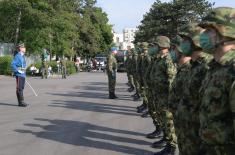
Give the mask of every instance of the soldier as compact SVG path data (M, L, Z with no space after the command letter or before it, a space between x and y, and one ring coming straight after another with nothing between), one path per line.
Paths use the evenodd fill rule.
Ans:
M188 40L190 40L192 49L190 50L192 51L190 65L190 69L187 73L183 78L185 79L182 85L183 94L180 100L178 107L178 116L180 127L180 135L183 135L182 139L180 140L179 136L177 134L178 141L178 145L182 144L180 148L180 154L185 155L196 155L200 154L200 150L201 140L199 134L200 121L199 120L199 112L198 110L200 106L199 90L201 86L203 80L209 68L208 63L211 59L210 55L202 53L202 49L200 48L199 39L199 35L202 30L204 30L192 23L183 27L184 33L181 33L181 37L182 36L188 37Z
M235 110L235 9L227 7L222 7L213 9L202 21L202 22L198 25L206 30L200 35L200 44L203 49L203 52L208 53L213 55L213 60L209 62L209 69L201 86L200 90L200 94L201 104L199 110L199 115L200 125L199 134L202 141L201 150L200 154L207 155L233 155L235 151L235 139L234 135L235 127L235 116L234 118Z
M133 96L134 101L140 101L140 85L138 79L138 70L137 68L138 58L141 53L139 46L141 46L137 43L135 46L135 48L133 52L133 62L131 63L132 65L131 69L132 67L133 78L136 91L136 92Z
M17 49L18 53L14 56L14 58L11 64L11 66L15 76L16 76L16 94L18 101L18 106L22 107L26 107L27 105L24 101L24 93L23 93L25 85L26 71L26 63L25 56L26 48L24 44L25 43L21 43L17 45Z
M115 59L116 52L117 54L117 49L113 47L111 48L111 52L108 57L107 62L107 73L108 77L109 93L109 97L110 99L114 99L118 97L115 94L116 78L117 62L116 57Z
M149 113L151 117L156 128L153 132L146 135L146 137L152 139L159 135L161 132L160 126L159 123L159 119L158 121L156 116L155 118L155 116L157 112L154 102L154 98L152 93L154 90L154 88L152 86L152 82L150 78L150 73L154 63L156 56L157 58L159 48L158 48L157 44L154 43L156 42L152 42L151 44L150 42L148 53L151 58L151 60L150 64L149 64L144 77L145 81L146 96L148 100L148 107Z
M144 79L145 81L144 77L146 70L146 66L147 68L150 62L150 57L148 55L148 44L147 42L143 42L141 45L142 53L140 55L138 60L137 61L138 77L140 85L141 95L143 98L143 104L137 107L137 112L140 113L144 112L147 108L147 101L148 103L147 99L146 94L144 87Z
M61 68L62 79L66 79L67 71L66 62L66 58L62 58L60 61L61 66L60 64Z
M174 129L173 118L173 114L169 111L168 107L168 103L169 93L171 89L172 82L175 76L176 72L176 68L173 62L169 53L170 43L170 41L168 37L164 36L158 36L156 40L158 40L156 42L159 48L159 54L158 58L154 61L154 64L151 70L150 77L152 84L154 87L154 91L152 92L154 97L155 105L158 111L159 111L158 115L156 119L160 120L160 126L163 130L164 137L160 141L154 142L153 147L166 147L161 151L155 154L157 155L170 154L174 154L176 148L177 140Z
M46 78L47 80L48 74L48 68L47 59L49 54L46 49L44 49L42 55L41 54L42 64L42 79Z
M127 52L127 57L126 61L125 65L126 63L126 67L127 73L128 81L130 88L128 88L128 91L131 92L135 89L134 88L133 73L131 71L132 63L131 65L132 61L133 57L132 58L133 55L131 50L129 46Z

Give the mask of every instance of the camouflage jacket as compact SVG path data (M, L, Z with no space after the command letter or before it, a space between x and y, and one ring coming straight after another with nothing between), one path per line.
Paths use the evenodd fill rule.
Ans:
M116 71L117 67L117 61L114 55L112 54L111 53L108 57L107 62L107 72L112 72Z
M131 69L132 65L131 66L132 60L132 55L133 54L129 53L128 52L125 64L127 71L127 72L131 73Z
M152 83L150 77L150 73L152 69L154 62L154 60L156 59L152 58L150 59L150 63L147 68L145 73L144 78L145 79L144 84L146 88L151 89L152 87Z
M170 92L168 103L169 104L169 108L173 113L175 118L177 116L175 115L181 114L181 113L183 109L180 109L179 104L179 103L182 97L183 99L184 94L183 89L186 84L185 85L186 80L186 76L188 73L191 67L190 61L189 61L182 65L183 66L178 67L176 75L172 83L172 88ZM177 120L180 118L176 118Z
M160 55L156 58L155 59L152 68L150 72L150 79L152 83L152 85L154 89L153 94L155 94L154 96L159 100L158 105L159 103L159 106L164 108L167 107L168 99L170 90L171 90L172 83L176 73L176 67L173 62L171 58L170 54L168 54L164 56L160 56Z
M145 78L144 77L146 73L147 69L151 62L151 58L148 54L144 53L142 58L141 65L141 75L143 76L141 76L143 80L144 82L145 80Z
M230 145L235 143L234 133L235 129L235 86L235 50L231 50L224 55L219 62L212 60L209 64L209 69L202 84L200 91L201 103L199 111L200 127L199 134L201 138L206 144L213 145Z
M135 53L132 54L131 67L131 73L134 75L138 74L137 73L137 59L138 55Z
M182 97L179 103L179 105L183 111L180 112L183 113L184 113L183 121L188 121L192 122L199 123L199 111L198 111L200 106L199 95L199 90L202 84L203 79L204 79L208 69L209 69L208 64L208 63L210 59L211 58L201 57L199 59L195 61L191 61L191 68L185 77L185 81L183 85L183 89L182 90L184 95Z

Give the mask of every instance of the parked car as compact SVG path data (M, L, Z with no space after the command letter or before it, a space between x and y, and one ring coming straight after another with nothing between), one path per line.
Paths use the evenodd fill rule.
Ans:
M117 70L119 72L125 72L126 70L125 64L126 58L126 51L124 50L118 50L116 55L117 63L118 63Z
M105 71L107 63L107 56L103 55L97 55L95 58L95 59L97 62L97 68L100 70Z

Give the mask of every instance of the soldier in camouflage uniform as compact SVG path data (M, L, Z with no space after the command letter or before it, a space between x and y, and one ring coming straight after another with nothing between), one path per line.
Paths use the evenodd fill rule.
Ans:
M154 40L153 42L149 44L149 48L148 53L151 59L150 64L149 64L144 77L145 81L145 85L146 95L148 102L148 107L149 113L151 117L156 128L153 132L146 135L146 137L152 139L159 135L161 130L160 128L159 121L156 116L157 110L154 103L154 97L152 93L154 91L154 87L152 87L152 82L150 78L150 73L154 63L155 57L157 57L158 51L158 47L155 43Z
M42 72L41 70L42 74L42 79L46 78L47 80L48 74L48 68L47 59L49 54L46 49L44 49L42 55L41 54L42 66Z
M222 7L213 9L202 21L199 25L206 30L200 35L200 44L204 52L209 53L213 55L213 60L209 62L209 69L201 86L200 90L200 94L201 104L199 110L199 114L200 126L199 133L201 140L202 138L201 153L199 154L208 155L234 155L235 151L235 90L235 9L227 7Z
M107 71L108 79L109 93L109 97L110 99L114 99L118 97L115 94L116 78L117 62L117 61L115 57L116 52L117 54L117 49L113 47L112 49L111 47L111 52L108 57L107 62Z
M139 90L140 88L138 80L137 65L137 60L139 51L139 47L138 49L137 45L135 45L135 49L132 49L133 53L132 51L132 59L133 57L131 64L131 72L133 75L133 79L136 92L134 95L131 95L135 98L134 99L138 100L136 99L140 99Z
M141 53L140 49L139 45L140 47L140 43L137 43L135 46L135 48L133 54L133 62L130 64L132 64L132 68L131 66L132 70L133 76L135 88L136 90L136 92L133 96L135 102L136 101L140 100L140 86L138 78L138 70L137 68L138 58Z
M164 135L163 139L154 143L154 147L166 147L161 151L155 154L157 155L172 154L174 154L176 147L177 140L176 137L174 129L173 116L171 112L170 112L168 108L168 104L169 92L170 92L172 83L176 73L176 68L173 62L169 53L170 43L170 41L168 37L162 36L158 36L156 40L156 42L159 48L159 54L157 58L155 60L152 68L150 74L150 79L154 88L153 94L156 108L157 108L158 114L157 118L155 119L159 120L160 125L163 130Z
M126 63L125 61L126 66L128 81L130 88L128 88L128 91L131 92L134 90L134 84L133 77L132 68L132 64L133 60L132 62L133 56L131 49L129 48L127 51L127 56Z
M150 61L150 57L148 55L148 44L147 42L143 42L141 45L142 52L137 62L138 76L140 85L141 95L143 98L143 103L140 107L139 105L137 112L140 113L144 112L147 108L147 101L148 103L145 90L144 85L144 79L145 81L144 76L146 71L146 67L149 65Z
M64 58L63 57L60 61L61 71L62 79L66 79L67 70L66 63L66 59Z
M172 90L170 94L169 106L172 111L174 118L174 122L178 145L180 155L198 155L199 151L200 143L200 139L198 133L199 126L199 121L194 119L198 118L198 112L196 112L200 104L198 96L198 93L200 85L200 79L206 74L206 69L203 64L204 64L203 60L205 59L200 56L202 50L199 46L199 34L202 29L195 24L193 23L181 27L180 36L176 37L178 41L176 40L175 49L178 54L178 68L176 76L172 84ZM194 60L194 66L192 67L191 58L191 54L197 55ZM198 87L192 85L192 80L199 82L197 83ZM194 77L191 77L191 74L194 74ZM189 71L193 68L193 72ZM194 68L196 64L198 67ZM194 90L194 94L190 94L192 93ZM197 72L196 75L193 73ZM185 97L187 93L187 98ZM190 84L191 90L189 87Z

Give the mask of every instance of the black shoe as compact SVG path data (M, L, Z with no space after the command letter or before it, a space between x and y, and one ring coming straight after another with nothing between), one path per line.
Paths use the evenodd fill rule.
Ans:
M147 110L140 116L144 118L148 117L149 113L149 111Z
M21 103L17 106L22 107L27 107L29 105L25 103Z
M128 88L129 93L130 92L134 91L134 87L129 87L131 88Z
M155 131L146 135L146 138L153 139L160 135L161 133L162 132L158 129L155 130Z
M138 94L136 94L133 98L134 101L140 101L141 99L140 95Z
M151 147L156 148L161 148L165 146L166 146L167 143L166 142L165 138L163 138L159 141L157 141L152 144Z
M138 109L136 110L143 108L144 106L144 104L140 104L142 105L135 107Z
M115 99L115 98L112 92L109 92L109 99Z
M133 97L134 97L138 94L136 93L132 95L130 96Z
M142 113L148 108L146 107L148 106L144 105L139 108L137 108L137 113Z
M153 154L156 155L174 155L176 151L176 147L169 144L167 144L164 149L159 152Z

